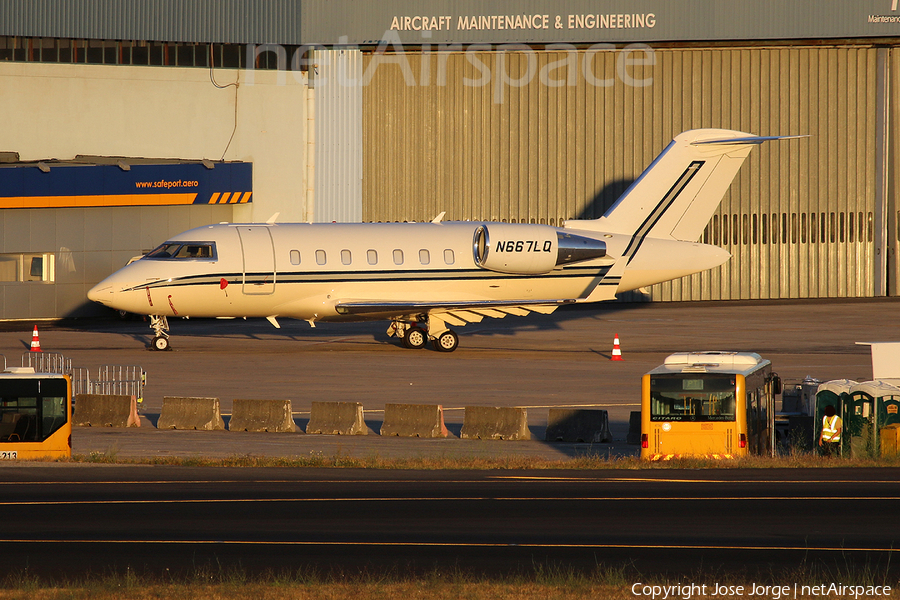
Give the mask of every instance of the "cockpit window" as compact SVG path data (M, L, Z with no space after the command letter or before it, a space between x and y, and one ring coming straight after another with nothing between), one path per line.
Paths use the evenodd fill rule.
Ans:
M215 243L211 242L166 242L147 254L144 258L160 260L216 260L216 250Z

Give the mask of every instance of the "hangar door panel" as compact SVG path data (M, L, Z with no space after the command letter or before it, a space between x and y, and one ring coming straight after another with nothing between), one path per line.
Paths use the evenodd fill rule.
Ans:
M679 132L698 128L726 128L763 135L810 134L804 140L766 144L753 150L699 240L726 249L733 257L721 267L629 294L628 300L698 300L861 297L878 295L879 260L875 240L882 227L873 181L876 177L877 49L864 46L817 47L652 49L653 57L622 54L623 50L526 50L498 52L408 53L396 61L379 55L364 55L364 71L372 80L363 90L363 221L425 221L446 210L446 220L492 220L557 225L568 219L599 218ZM625 59L640 59L629 65L626 79L619 66ZM887 212L900 223L900 209L888 207Z
M269 228L264 226L240 226L238 230L241 242L243 258L243 293L249 295L270 294L274 292L275 284L275 270L274 247Z

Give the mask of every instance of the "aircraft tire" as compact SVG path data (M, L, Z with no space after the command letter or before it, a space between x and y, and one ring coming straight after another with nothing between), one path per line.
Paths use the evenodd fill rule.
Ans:
M426 345L428 337L424 330L418 327L410 327L406 332L404 336L404 345L410 349L421 349Z
M155 336L151 341L151 349L158 351L164 351L169 350L169 342L167 338L163 336Z
M459 345L458 335L453 331L449 329L433 340L433 345L435 350L443 352L453 352Z

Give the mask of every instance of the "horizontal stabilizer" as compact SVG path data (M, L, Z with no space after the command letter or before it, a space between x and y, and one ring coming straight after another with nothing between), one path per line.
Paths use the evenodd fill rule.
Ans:
M726 138L710 140L700 140L692 142L692 145L704 145L715 144L724 145L747 144L762 144L763 142L770 141L796 139L800 139L810 137L809 135L793 135L791 136L753 136L742 138Z

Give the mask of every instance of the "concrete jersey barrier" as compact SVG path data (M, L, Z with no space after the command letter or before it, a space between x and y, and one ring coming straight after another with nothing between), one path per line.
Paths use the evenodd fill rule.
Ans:
M526 440L531 438L527 423L527 413L525 408L499 407L465 407L464 423L460 437L464 439Z
M368 428L364 421L362 404L353 402L317 402L313 401L311 409L310 419L307 425L306 434L351 435L368 435Z
M269 400L235 399L233 402L232 415L228 425L229 431L268 432L277 432L292 433L298 431L293 418L291 400Z
M550 408L545 438L546 441L597 443L611 441L611 435L609 429L608 414L606 410L599 410L567 408Z
M382 426L380 432L381 436L390 436L432 438L447 437L449 433L444 422L442 405L394 404L386 404Z
M135 396L129 395L77 394L75 400L75 411L73 415L73 424L79 426L120 427L140 427L140 420L138 415Z
M161 413L157 425L158 429L225 430L225 426L220 411L220 403L218 398L181 397L167 397L163 399Z

